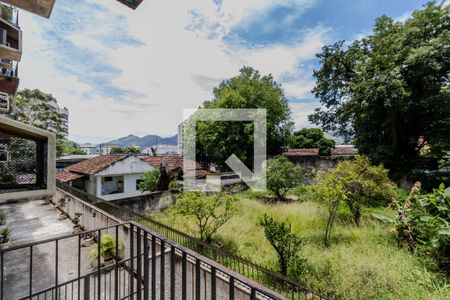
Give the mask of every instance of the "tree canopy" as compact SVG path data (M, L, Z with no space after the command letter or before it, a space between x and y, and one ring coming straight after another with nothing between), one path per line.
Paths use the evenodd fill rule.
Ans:
M250 67L242 67L238 76L226 80L213 90L213 100L205 101L203 107L207 109L224 108L234 109L261 108L267 109L267 154L278 154L282 146L286 145L292 128L291 114L287 100L281 87L270 74L263 76L256 70ZM198 122L196 128L197 137L196 144L197 159L201 162L208 164L215 164L220 167L224 167L226 159L233 153L249 167L252 168L253 158L253 124L249 122Z
M345 203L352 213L355 224L359 226L362 214L361 209L364 204L368 204L374 206L388 203L396 197L396 185L388 178L388 171L381 165L376 166L371 164L367 157L357 156L354 161L347 160L340 162L334 169L319 172L316 179L317 183L314 188L321 199L327 204L329 213L324 240L326 245L330 245L331 231L338 208L341 203Z
M267 161L267 172L266 179L267 189L273 193L279 200L284 200L288 191L292 188L300 184L303 178L303 174L301 169L285 157L280 155Z
M450 128L450 14L449 7L431 2L426 5L423 10L415 11L410 18L403 22L398 22L386 16L378 17L372 34L348 45L342 41L324 47L318 56L321 65L320 69L315 71L316 85L313 91L320 100L322 107L309 117L310 121L321 126L324 130L332 131L354 142L360 153L368 155L374 163L382 162L389 168L399 170L413 168L424 146L430 149L430 155L436 159L450 146L448 135Z
M208 195L206 193L197 191L191 191L183 194L178 198L175 205L170 208L171 213L184 216L192 220L196 225L200 240L208 242L212 242L213 235L217 232L217 230L221 227L238 212L240 206L237 198L231 195L224 193L219 193Z
M321 155L331 155L331 149L335 147L335 141L331 139L327 139L324 135L323 131L318 128L304 128L294 132L290 140L289 145L292 148L319 148Z

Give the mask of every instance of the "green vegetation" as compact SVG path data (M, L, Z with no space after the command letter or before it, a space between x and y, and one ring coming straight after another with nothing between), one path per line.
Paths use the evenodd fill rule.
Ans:
M415 11L410 18L401 23L385 16L378 18L372 34L352 43L347 47L343 41L324 47L318 56L321 65L319 70L315 71L316 85L313 91L320 100L323 107L310 116L310 120L327 131L333 131L354 142L360 153L369 156L374 163L382 163L393 171L393 175L402 175L402 171L412 170L424 149L432 160L437 161L450 146L448 135L450 128L450 91L448 85L448 76L450 69L450 6L430 2L421 10Z
M332 293L340 298L351 299L449 299L450 291L445 276L436 271L436 266L432 261L424 260L405 249L398 247L394 236L386 227L370 215L375 212L393 217L395 212L386 208L363 208L360 226L355 226L347 206L339 204L331 247L323 246L323 234L328 218L327 207L319 202L305 201L271 203L255 199L255 192L244 192L237 195L241 210L216 232L216 240L224 240L231 244L235 253L250 260L273 269L278 265L278 255L266 238L260 223L262 215L267 214L278 220L286 220L291 224L292 232L301 235L304 244L299 251L299 256L307 259L303 274L296 278L308 286ZM165 212L151 214L154 218L176 227L182 231L198 236L198 229L193 220Z
M32 90L28 89L25 89L18 92L15 98L12 102L10 114L18 120L22 122L36 127L55 132L57 137L56 146L56 153L58 157L65 155L76 154L85 154L78 146L76 143L65 139L62 133L63 131L63 118L59 111L52 106L50 103L56 101L56 98L37 89Z
M326 245L329 246L331 238L331 232L337 213L338 208L341 203L345 203L348 207L353 217L354 223L358 226L360 225L362 209L363 205L371 205L373 206L387 203L396 196L396 186L388 179L388 171L382 165L378 166L373 166L367 158L357 156L354 161L343 161L337 164L335 168L329 171L321 171L317 176L315 189L318 195L328 207L328 217L324 240Z
M303 175L300 168L291 162L284 156L278 156L274 158L267 161L267 172L266 179L267 189L271 191L279 200L284 200L288 191L300 183L303 177Z
M170 208L170 214L184 216L186 220L191 220L193 225L195 223L195 231L201 241L212 242L213 235L224 225L238 212L239 208L236 198L224 193L219 193L211 195L207 195L203 192L187 192L179 197L175 205Z
M303 272L305 261L299 258L298 254L303 243L302 239L299 236L292 232L290 223L278 221L266 214L264 214L260 221L260 225L264 228L264 234L269 243L272 245L278 256L278 261L280 273L287 277L288 271L291 268L289 276L293 277L299 275Z
M80 148L79 148L77 144L73 142L60 137L58 137L56 142L56 146L57 156L59 157L65 155L69 155L73 154L78 155L82 155L86 153Z
M119 147L112 147L110 151L110 154L137 154L140 152L138 148L130 146L131 147L123 147L125 148Z
M419 195L420 187L420 183L416 183L407 199L403 202L394 201L391 206L397 210L397 218L391 218L387 216L375 214L375 217L387 223L395 225L395 230L398 242L406 244L412 252L418 252L422 255L434 257L444 271L448 274L450 274L450 193L450 188L446 189L443 184L431 193L423 195Z
M7 243L9 242L11 235L11 231L8 227L4 227L0 232L0 244Z
M157 169L151 170L147 172L143 175L139 184L138 187L141 192L154 192L158 190L158 185L160 178L160 170L158 167Z
M323 131L318 128L304 128L294 132L289 142L289 146L292 148L318 148L320 155L328 156L331 155L331 149L335 147L335 141L331 139L327 139L324 135Z
M110 261L115 258L116 258L116 245L118 249L118 255L120 256L124 249L124 246L122 242L118 241L110 236L108 235L104 235L101 237L100 246L100 255L103 259L105 263L106 262ZM94 244L93 249L90 254L93 264L97 263L97 259L99 254L98 248L98 244Z
M240 109L253 108L267 109L267 153L271 155L280 153L281 147L286 145L292 128L291 113L284 92L279 84L275 82L271 75L262 76L258 71L248 67L243 67L238 76L226 80L213 90L214 98L210 101L205 101L203 107L207 109L222 108ZM253 122L198 122L196 130L196 144L197 160L206 164L214 163L221 168L225 168L225 161L234 153L242 162L251 167L253 163L253 157L247 154L253 153Z

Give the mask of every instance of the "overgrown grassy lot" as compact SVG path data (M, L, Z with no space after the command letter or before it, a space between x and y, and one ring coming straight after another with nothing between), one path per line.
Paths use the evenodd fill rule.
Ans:
M289 220L294 231L303 237L305 244L301 250L301 257L307 259L308 271L301 280L311 287L335 294L338 298L351 299L450 299L450 287L445 276L435 271L434 264L397 246L394 234L384 225L375 220L371 215L374 212L395 216L395 212L387 208L365 208L361 227L356 227L352 221L351 215L345 206L340 208L332 235L332 243L330 247L324 247L323 238L327 217L327 210L322 204L311 200L273 203L255 198L253 193L245 192L238 195L241 205L241 211L219 230L220 239L224 245L246 258L271 268L277 269L277 255L265 238L258 220L265 212L281 220ZM185 218L174 216L163 212L154 214L152 216L183 231L195 235L195 228Z

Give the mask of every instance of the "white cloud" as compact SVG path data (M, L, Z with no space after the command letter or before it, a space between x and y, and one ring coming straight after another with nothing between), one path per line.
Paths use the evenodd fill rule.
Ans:
M311 102L309 103L292 103L291 102L290 107L292 111L293 118L295 122L295 129L299 129L307 127L309 128L312 127L317 127L308 122L308 115L312 114L314 111L314 109L321 105L317 102Z
M113 138L130 134L142 135L151 133L169 135L176 133L177 124L182 120L183 108L196 108L205 100L211 97L212 88L224 79L236 75L242 65L253 66L264 74L271 73L282 82L288 96L300 98L309 96L311 82L304 79L306 74L298 74L301 61L311 59L323 44L327 29L320 27L311 29L296 43L288 45L275 45L254 49L236 48L226 43L222 38L230 29L255 13L263 11L278 4L302 6L311 4L311 0L282 0L278 1L260 0L239 1L235 0L224 1L220 9L211 1L144 1L137 10L133 11L118 3L112 4L110 0L88 0L104 8L89 15L91 22L82 29L71 32L67 37L69 41L81 48L99 53L108 64L119 71L113 78L112 86L137 93L118 98L108 98L102 95L96 82L86 82L83 72L68 76L59 70L63 67L56 64L55 55L65 55L48 42L43 29L50 26L47 20L33 18L26 14L21 15L21 25L24 32L24 44L26 49L21 67L21 88L38 88L55 95L60 103L68 107L70 112L70 137L79 141L96 137ZM135 45L112 47L98 36L110 34L112 29L119 35L131 33L132 37L142 42L139 46ZM303 105L293 104L295 120L300 123L305 121L303 110L310 109L311 104ZM192 31L192 11L200 12L204 19ZM55 13L59 5L71 5L60 1L55 8ZM76 65L70 68L76 70Z

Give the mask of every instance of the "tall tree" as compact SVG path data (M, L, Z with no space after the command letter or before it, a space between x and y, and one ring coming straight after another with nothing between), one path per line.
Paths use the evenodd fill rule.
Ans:
M210 109L221 108L237 109L256 108L262 108L267 109L267 154L278 154L282 146L286 145L292 128L291 113L284 92L279 84L275 82L271 75L262 76L258 71L250 67L242 67L239 75L224 81L218 87L214 88L212 100L204 102L204 108ZM198 160L207 164L213 163L221 167L225 167L225 161L233 153L244 162L248 167L252 168L253 156L253 124L249 122L199 122L196 129L197 135L196 147Z
M376 163L383 162L387 167L398 170L413 168L421 150L425 147L431 149L430 154L436 158L440 156L445 148L450 148L450 141L448 134L450 127L450 7L432 2L426 5L423 10L415 11L410 18L403 22L397 22L385 16L378 18L372 34L360 40L354 41L347 48L343 41L325 47L318 56L322 67L314 73L316 85L313 91L320 100L322 107L309 117L312 122L321 126L325 130L334 130L348 140L353 140L361 153L367 155Z
M293 148L319 148L321 155L331 155L331 149L335 147L335 141L331 139L327 139L324 135L323 131L318 128L304 128L295 132L294 132L289 142L289 146Z

